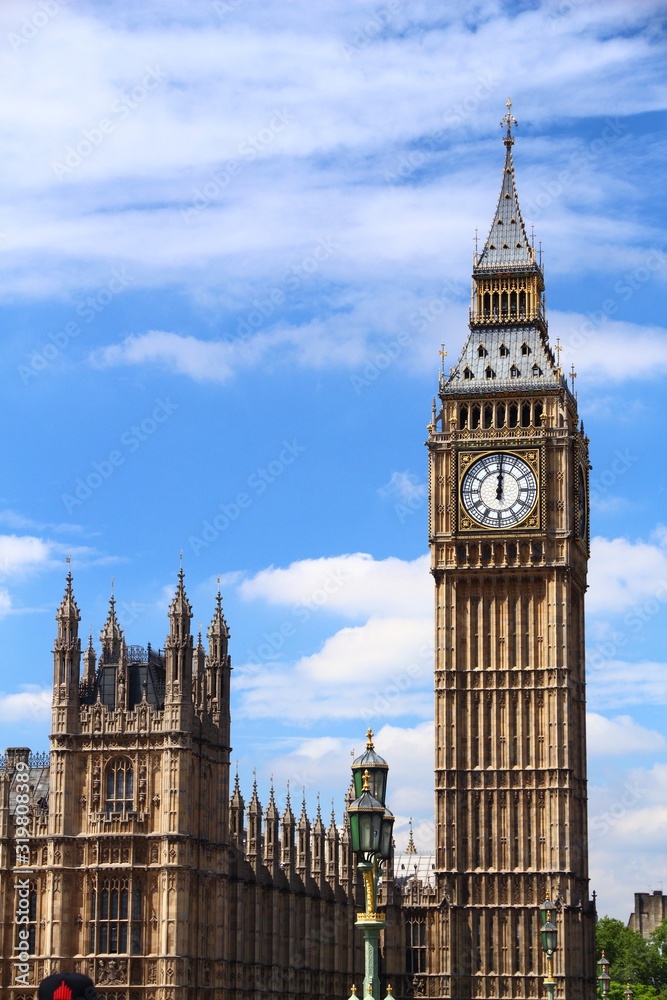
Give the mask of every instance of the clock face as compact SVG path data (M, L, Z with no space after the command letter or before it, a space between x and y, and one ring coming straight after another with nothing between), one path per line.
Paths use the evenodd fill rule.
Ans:
M497 529L512 527L523 521L534 508L537 497L537 484L534 472L522 458L508 453L492 453L484 456L473 463L466 472L462 480L461 495L463 506L471 518L483 527Z

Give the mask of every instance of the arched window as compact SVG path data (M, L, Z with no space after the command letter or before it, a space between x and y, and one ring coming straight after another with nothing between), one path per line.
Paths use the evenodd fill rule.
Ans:
M119 813L124 815L134 809L134 776L131 762L126 758L117 758L109 763L106 773L106 789L105 810L108 817L113 813Z
M491 379L495 378L495 372L490 366L486 368L485 372L485 376L487 379Z
M28 886L27 912L22 910L24 916L23 923L16 926L17 935L19 930L23 933L27 930L27 945L24 937L20 940L17 936L15 942L18 951L27 951L28 954L32 955L36 954L37 910L38 900L37 881L30 880Z

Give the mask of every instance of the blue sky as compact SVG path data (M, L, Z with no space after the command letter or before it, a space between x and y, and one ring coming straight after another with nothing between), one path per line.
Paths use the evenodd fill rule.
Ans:
M601 911L627 919L635 892L658 887L667 873L667 668L664 645L667 599L664 414L666 276L664 4L645 0L634 10L619 2L350 3L246 0L104 4L8 1L0 9L2 159L0 163L0 319L3 331L0 532L0 744L47 748L54 621L70 553L83 635L102 629L112 580L128 643L162 645L181 551L196 626L210 622L219 573L232 636L234 754L247 795L255 768L262 798L273 775L281 801L287 788L341 817L352 747L359 749L368 723L390 765L389 804L397 816L397 844L404 847L410 815L421 850L432 845L432 596L427 553L424 443L443 339L452 365L465 340L474 234L484 240L496 202L504 153L499 125L509 93L519 123L514 154L522 213L543 247L551 341L561 337L563 367L575 366L580 410L591 440L593 550L588 601L591 872Z

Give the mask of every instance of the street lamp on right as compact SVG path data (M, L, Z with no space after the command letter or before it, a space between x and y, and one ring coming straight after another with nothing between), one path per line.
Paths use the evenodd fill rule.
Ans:
M542 948L547 958L547 969L548 973L545 983L549 1000L554 1000L555 980L553 976L553 955L557 946L557 928L552 919L557 907L547 898L540 906L541 930L541 938Z

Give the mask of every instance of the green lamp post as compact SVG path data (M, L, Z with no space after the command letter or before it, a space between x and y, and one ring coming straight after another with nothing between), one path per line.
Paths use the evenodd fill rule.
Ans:
M348 807L352 851L358 856L357 867L364 879L365 901L365 912L358 914L356 924L364 932L365 971L363 993L364 999L380 1000L379 966L379 934L386 923L377 912L377 885L383 862L390 861L394 816L386 808L385 803L388 763L375 752L372 739L374 733L368 729L366 751L352 763L354 787L357 797Z
M602 998L604 998L608 995L611 979L609 972L610 961L606 958L604 950L598 962L598 981Z
M547 958L547 977L544 983L550 1000L554 1000L554 993L556 983L553 974L553 955L557 946L557 927L552 919L555 915L557 907L547 898L540 906L541 934L541 942L543 951Z

